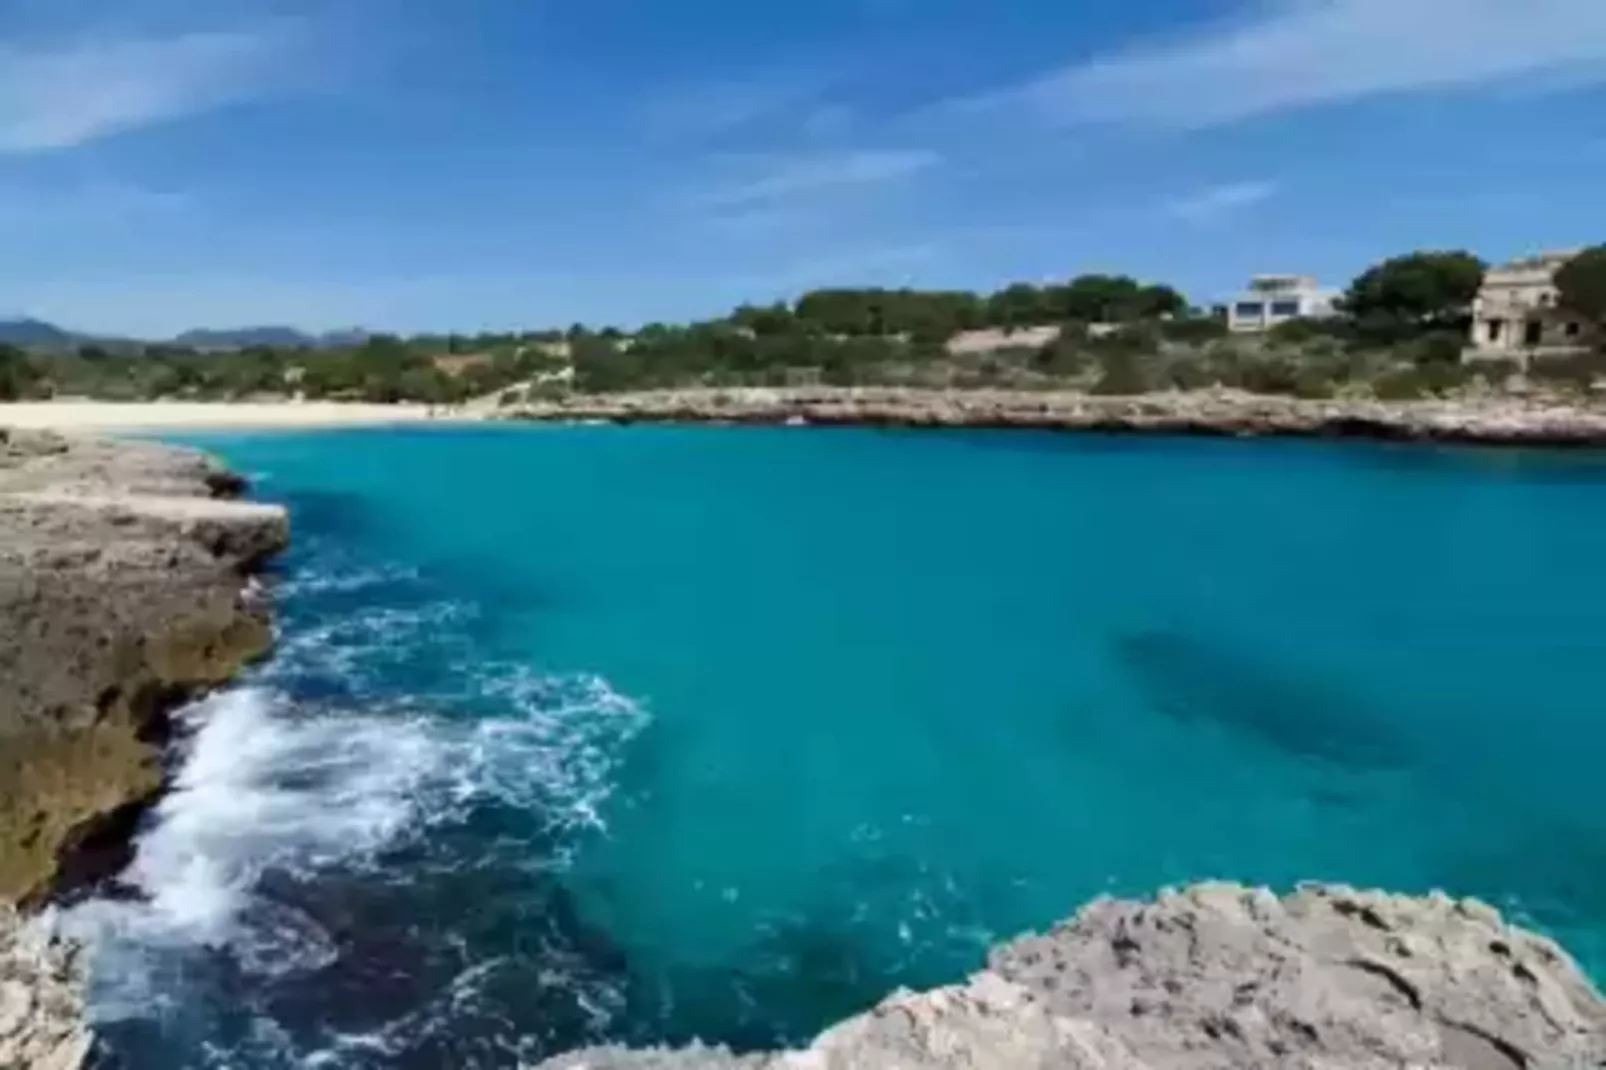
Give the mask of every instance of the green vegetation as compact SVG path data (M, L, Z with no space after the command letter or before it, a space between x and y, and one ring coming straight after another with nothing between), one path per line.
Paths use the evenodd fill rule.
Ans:
M1560 293L1560 306L1580 314L1598 336L1606 327L1606 244L1584 250L1561 268L1557 273L1555 282Z
M504 407L568 394L695 386L887 385L938 388L1076 389L1108 394L1223 387L1311 398L1339 396L1424 397L1526 382L1547 389L1587 392L1606 365L1596 353L1551 359L1522 377L1510 361L1465 367L1461 360L1470 306L1483 277L1484 264L1467 252L1419 252L1383 261L1353 280L1336 318L1287 322L1262 335L1230 336L1221 317L1193 309L1176 289L1121 276L1090 275L1047 285L1013 284L991 294L903 289L823 289L789 302L742 306L723 318L685 325L649 324L630 334L612 328L477 335L331 337L316 345L254 345L220 349L131 343L59 344L22 350L0 346L0 398L55 396L228 399L272 396L452 404L483 396ZM1606 246L1579 257L1558 280L1564 304L1606 326Z
M1356 334L1379 343L1392 343L1409 339L1423 332L1453 330L1465 335L1471 305L1483 281L1486 266L1482 260L1467 251L1417 252L1389 259L1365 271L1352 283L1341 304Z

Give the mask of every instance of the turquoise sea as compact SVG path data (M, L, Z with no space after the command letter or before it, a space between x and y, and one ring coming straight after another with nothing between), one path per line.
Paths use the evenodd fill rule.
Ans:
M276 657L189 714L173 792L148 823L123 883L67 910L64 923L90 939L109 1068L498 1068L591 1041L721 1041L744 1047L799 1041L898 986L947 983L979 965L988 943L1061 919L1087 898L1211 876L1288 886L1304 878L1479 894L1557 935L1600 977L1606 974L1606 457L1333 443L767 428L480 427L186 436L256 478L256 495L292 507L295 543L274 574L283 633Z

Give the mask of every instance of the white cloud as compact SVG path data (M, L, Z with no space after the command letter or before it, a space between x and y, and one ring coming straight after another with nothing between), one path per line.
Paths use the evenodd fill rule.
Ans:
M68 47L44 51L0 43L0 153L22 153L67 148L132 129L177 118L235 102L260 89L270 74L268 60L277 53L281 34L272 29L262 31L189 33L164 38L87 39Z
M1168 201L1163 205L1167 214L1193 225L1209 225L1265 202L1277 194L1278 188L1275 183L1267 181L1246 181L1211 186Z
M749 177L722 185L698 195L695 200L703 206L729 208L770 203L846 189L872 187L904 180L939 164L942 156L929 150L868 150L838 153L807 154L768 162Z
M1172 42L1096 58L979 102L988 106L1023 105L1059 122L1129 122L1201 127L1307 106L1409 92L1528 81L1539 89L1606 82L1606 0L1274 0L1256 15Z

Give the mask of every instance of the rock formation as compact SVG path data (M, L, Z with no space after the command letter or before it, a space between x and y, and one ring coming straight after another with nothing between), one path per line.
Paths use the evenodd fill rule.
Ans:
M965 983L922 994L898 993L871 1011L826 1031L805 1051L737 1056L715 1049L638 1051L595 1049L549 1059L539 1070L1252 1070L1275 1068L1306 1070L1564 1070L1606 1066L1606 1003L1556 943L1507 924L1487 904L1435 894L1419 898L1312 885L1281 899L1266 890L1205 883L1146 903L1101 898L1046 935L1025 937L995 950L986 969Z
M80 956L75 949L52 940L35 929L23 925L8 908L0 907L0 1067L4 1070L76 1070L86 1061L92 1041L85 1023L81 987Z
M287 519L282 508L231 501L244 483L201 454L154 444L97 442L0 429L0 681L0 898L0 902L34 904L60 882L97 876L97 866L115 865L133 818L161 787L160 745L168 712L184 698L228 679L245 661L264 652L272 636L266 612L249 599L249 572L287 542ZM112 848L97 863L96 846Z
M659 421L1023 428L1226 435L1323 436L1509 444L1606 445L1606 410L1503 397L1480 400L1387 402L1363 399L1312 400L1220 390L1109 397L1066 392L815 387L811 388L717 390L697 389L575 396L555 401L536 401L504 411L503 416L535 420Z

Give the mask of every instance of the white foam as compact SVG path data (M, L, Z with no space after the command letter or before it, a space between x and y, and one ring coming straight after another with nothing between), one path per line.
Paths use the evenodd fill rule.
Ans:
M313 918L260 894L261 879L270 870L308 877L337 864L349 873L373 862L382 849L461 816L486 800L530 810L554 829L601 828L600 805L611 789L620 744L646 720L640 709L595 677L545 678L526 671L503 670L482 678L484 693L498 699L499 715L476 720L450 720L413 709L366 713L299 709L274 691L258 687L227 692L191 708L182 718L194 731L175 783L157 808L125 877L141 898L90 901L58 915L54 924L89 945L95 958L93 1008L101 1021L162 1014L161 1000L181 1001L184 952L206 947L225 952L249 975L284 977L322 968L338 953ZM530 861L561 866L562 857Z

